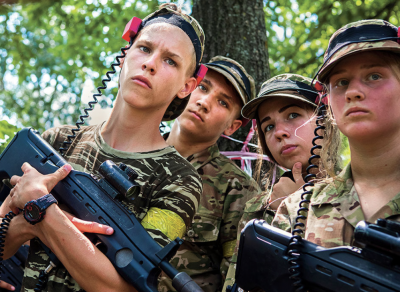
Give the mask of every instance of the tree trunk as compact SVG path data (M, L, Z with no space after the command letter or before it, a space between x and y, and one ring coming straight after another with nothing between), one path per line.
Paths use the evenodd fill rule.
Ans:
M262 0L193 0L192 16L198 20L205 32L206 37L204 57L202 63L208 62L213 57L217 55L225 56L234 59L244 66L247 71L255 79L257 94L262 83L270 77L270 72L268 59L266 29L265 24L265 17ZM220 137L218 143L221 151L227 151L240 150L242 145ZM239 130L231 136L242 141L246 139L251 123L249 125Z

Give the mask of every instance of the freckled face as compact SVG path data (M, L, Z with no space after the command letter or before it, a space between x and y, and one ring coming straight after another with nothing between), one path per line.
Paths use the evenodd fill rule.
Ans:
M183 31L177 27L169 24L154 24L143 29L139 34L132 46L127 52L122 69L120 77L120 93L127 104L134 107L159 109L166 108L185 85L190 77L187 73L194 56L194 49L189 37Z
M373 52L365 52L356 54L348 57L340 62L335 66L330 75L329 83L330 93L330 102L335 119L341 132L348 137L350 142L353 139L370 141L379 137L398 132L400 127L400 103L399 99L400 89L400 84L390 67L383 61L381 56Z
M266 144L276 162L280 165L288 169L292 169L293 165L297 162L301 162L304 170L308 165L308 160L310 156L310 152L312 145L312 140L314 137L315 119L311 119L313 115L313 110L304 107L304 102L292 98L284 97L272 97L261 104L258 109L258 116L261 123L261 130L264 134Z

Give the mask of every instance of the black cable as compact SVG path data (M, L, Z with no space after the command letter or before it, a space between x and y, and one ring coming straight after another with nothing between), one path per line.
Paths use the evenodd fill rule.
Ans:
M40 292L46 287L48 279L48 274L46 274L45 270L42 270L39 275L38 282L35 287L34 290L36 292Z
M312 192L311 190L307 190L306 187L313 187L314 185L313 179L317 178L315 174L309 172L313 169L319 169L318 165L312 163L315 158L319 162L320 156L313 151L322 149L322 146L315 144L317 140L323 139L322 135L318 134L318 130L325 130L325 126L323 125L323 121L326 115L326 105L323 105L318 108L318 115L316 121L316 128L314 131L315 136L312 142L313 146L311 149L311 156L308 161L309 165L306 170L307 174L304 179L305 183L303 186L303 193L302 193L298 211L288 249L288 262L290 265L289 269L290 277L289 277L293 282L293 286L297 289L294 291L300 292L305 290L300 273L300 265L298 261L300 257L300 250L302 239L303 229L306 225L298 220L302 220L306 221L306 215L308 211L308 206ZM304 211L304 215L300 214Z
M85 121L83 121L89 117L89 111L92 111L94 109L94 105L98 103L97 97L102 96L102 90L107 88L106 82L110 82L111 78L109 74L116 74L115 66L120 66L120 59L126 57L126 51L133 45L134 38L131 38L128 46L121 48L122 54L116 57L116 63L111 64L112 71L108 71L106 74L107 78L102 79L103 86L96 87L98 92L93 95L93 100L88 103L89 107L84 109L85 115L80 115L78 120L76 123L76 128L72 129L72 135L68 135L67 140L63 142L63 145L59 149L59 153L64 157L65 152L67 151L73 140L76 136L76 132L80 131L82 125L84 125Z
M4 218L3 217L2 222L0 225L0 278L3 271L3 260L5 241L6 236L10 223L10 222L16 214L14 214L11 210L10 212L6 214Z

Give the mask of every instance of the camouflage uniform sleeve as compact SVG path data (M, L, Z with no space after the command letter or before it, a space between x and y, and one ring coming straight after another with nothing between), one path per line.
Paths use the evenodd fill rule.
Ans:
M297 211L299 207L299 204L301 200L301 195L304 191L300 190L288 196L280 205L273 220L271 225L281 229L290 233L294 224L295 219L297 215Z
M235 249L237 238L237 234L240 229L239 226L239 222L243 214L246 202L253 198L261 192L260 188L253 178L252 178L242 182L241 187L239 182L235 182L236 186L228 193L225 201L221 227L221 242L223 249L223 258L220 266L220 270L222 278L222 281L225 281L227 272Z
M265 209L266 203L269 197L269 192L264 192L266 193L259 194L254 197L246 203L244 211L238 225L237 235L235 248L234 253L231 259L222 291L225 292L228 285L232 286L235 282L236 267L241 231L250 220L255 219L263 219L263 213Z
M183 167L172 167L168 170L159 190L153 194L149 210L143 219L142 224L153 238L161 245L164 246L177 237L182 238L191 223L198 208L202 187L201 178L189 163Z

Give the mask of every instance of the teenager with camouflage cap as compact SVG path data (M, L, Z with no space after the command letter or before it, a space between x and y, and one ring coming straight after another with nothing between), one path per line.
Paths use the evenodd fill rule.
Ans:
M203 184L203 192L200 199L199 209L194 217L191 228L187 231L184 237L185 241L171 261L179 271L188 273L205 292L221 291L236 242L237 226L242 214L245 203L260 192L259 186L254 180L225 156L220 153L216 142L221 134L232 135L245 121L241 114L241 109L244 104L255 97L255 88L253 79L239 63L229 58L218 56L211 59L205 66L209 69L204 79L192 94L187 107L181 116L176 120L168 137L167 142L175 147L195 168L201 177ZM170 279L162 277L159 287L159 291L174 291Z
M312 190L306 224L304 238L325 247L334 247L342 245L354 245L354 228L358 222L363 220L374 222L379 218L388 218L400 221L400 171L398 162L400 158L400 102L399 98L400 86L400 49L398 28L383 20L363 20L349 24L335 32L331 38L324 56L324 63L318 73L319 82L323 82L329 96L329 106L334 120L340 130L348 139L351 152L351 162L332 180L317 184ZM301 191L292 195L282 203L272 225L291 232L299 206Z
M236 263L241 229L252 219L264 219L270 224L282 199L299 189L304 183L303 178L306 174L314 133L315 121L314 117L319 98L318 92L311 85L311 79L297 74L283 74L274 77L263 83L257 98L247 103L242 110L242 115L250 119L255 119L257 123L257 132L263 155L268 155L272 162L268 169L273 169L273 163L292 171L285 172L278 181L272 181L272 173L268 173L265 178L267 189L261 194L255 197L246 203L244 213L239 224L239 229L235 254L229 269L224 288L234 283L236 268ZM261 167L257 167L259 172Z
M91 173L95 173L103 161L112 160L116 163L123 163L134 169L139 175L136 181L140 186L140 192L137 197L127 197L120 200L135 215L153 238L163 246L178 236L182 237L191 223L198 206L202 186L200 178L191 164L166 143L160 134L158 127L162 119L166 120L179 115L181 110L177 104L186 98L198 86L194 73L201 59L204 43L204 35L201 28L194 19L181 13L176 5L166 4L159 10L142 21L142 27L129 48L123 62L119 81L120 85L111 115L104 124L84 127L78 133L71 146L65 154L66 160L77 170ZM15 248L28 240L32 241L23 283L24 291L33 291L37 282L39 273L49 266L49 259L39 242L38 238L54 252L63 265L50 270L47 286L44 291L136 291L117 272L106 256L84 236L81 232L112 233L107 227L88 222L76 225L77 219L66 215L58 205L52 204L47 208L45 219L33 226L26 222L20 213L11 222L5 246L5 258L9 257ZM25 163L22 168L24 172L24 177L13 177L10 182L16 186L0 209L3 216L11 209L23 208L26 201L35 200L50 192L53 186L68 174L71 168L70 164L52 175L44 176ZM63 126L46 131L42 136L57 150L71 133L71 127Z

